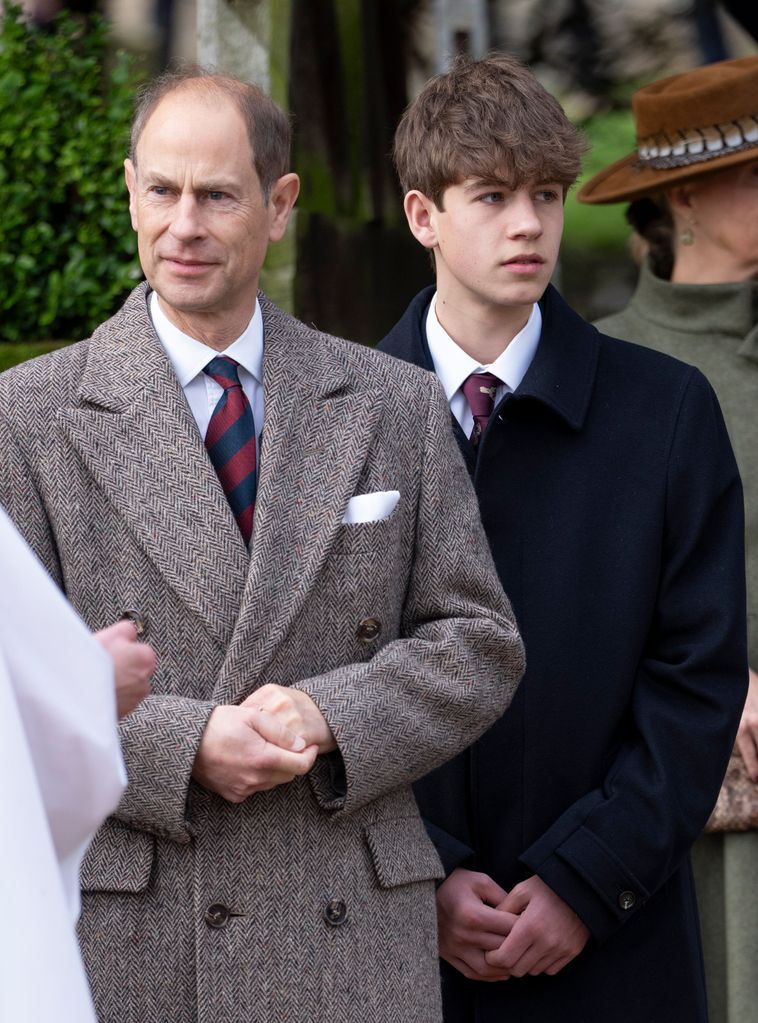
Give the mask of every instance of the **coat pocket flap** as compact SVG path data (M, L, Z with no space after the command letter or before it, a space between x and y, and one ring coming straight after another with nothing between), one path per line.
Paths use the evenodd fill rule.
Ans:
M380 887L389 888L420 881L444 878L445 874L440 858L419 816L382 820L365 826L364 831Z
M125 828L111 821L107 821L96 835L85 856L80 874L81 886L84 891L141 892L148 888L153 863L155 840L152 834Z

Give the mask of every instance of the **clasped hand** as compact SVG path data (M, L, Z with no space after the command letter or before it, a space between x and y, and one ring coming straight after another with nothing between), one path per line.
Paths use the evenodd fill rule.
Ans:
M537 876L530 877L507 893L487 875L458 868L450 875L437 891L440 955L469 979L489 982L543 973L553 976L580 953L590 936L589 930L571 908Z
M222 705L212 712L201 740L191 774L200 784L233 803L240 803L256 792L270 790L310 771L318 754L336 749L336 742L323 716L309 696L295 689L269 684L260 688L240 705Z

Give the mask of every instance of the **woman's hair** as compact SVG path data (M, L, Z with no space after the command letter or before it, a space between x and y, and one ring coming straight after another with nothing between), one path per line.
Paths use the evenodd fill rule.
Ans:
M671 278L675 256L674 237L674 224L668 201L661 195L654 198L646 197L632 201L626 211L626 219L633 229L646 243L652 271L657 276L667 280Z

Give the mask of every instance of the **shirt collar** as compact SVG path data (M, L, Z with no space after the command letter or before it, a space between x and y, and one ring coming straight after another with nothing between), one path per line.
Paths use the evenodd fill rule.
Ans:
M428 344L434 367L449 401L471 373L483 370L494 374L511 390L516 390L530 366L538 347L542 328L542 318L539 306L535 303L527 323L514 337L498 358L491 365L483 365L466 353L450 336L441 325L436 315L436 292L431 301L426 318L426 331Z
M262 368L263 356L263 320L257 297L253 316L243 332L222 354L179 330L167 317L161 307L157 293L153 291L150 296L150 313L156 333L172 365L180 386L185 387L201 372L211 359L221 354L232 358L259 382L263 382Z

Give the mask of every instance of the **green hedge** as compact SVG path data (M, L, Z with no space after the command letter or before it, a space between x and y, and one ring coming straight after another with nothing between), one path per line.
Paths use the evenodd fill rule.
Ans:
M626 203L592 206L579 203L574 196L583 181L587 180L606 166L630 153L636 147L633 115L630 109L615 110L596 115L583 124L583 130L591 147L583 162L583 174L575 189L569 193L565 209L564 249L592 249L623 248L631 232L624 216Z
M17 6L7 6L0 25L0 253L0 341L80 338L111 314L141 274L136 257L136 242L129 223L122 165L126 151L136 77L126 54L111 54L103 21L79 22L63 14L50 32L41 32L24 23Z

